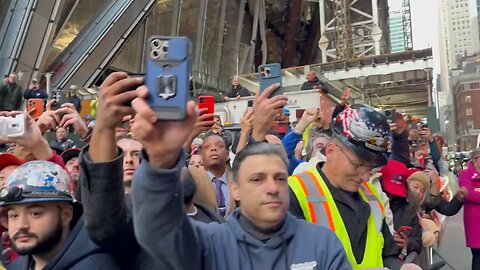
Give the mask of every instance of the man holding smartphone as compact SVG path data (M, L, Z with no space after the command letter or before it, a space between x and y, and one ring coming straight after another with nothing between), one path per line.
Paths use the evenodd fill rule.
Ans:
M282 146L268 144L264 142L248 146L237 154L232 169L234 177L231 188L232 196L242 204L232 215L225 224L198 224L187 219L181 196L177 196L181 187L179 179L181 169L184 165L182 146L194 127L196 120L195 106L192 101L187 104L188 118L181 122L157 122L155 114L143 98L137 98L131 103L136 112L135 122L132 127L132 131L143 144L145 148L140 166L133 182L133 200L135 232L140 245L158 261L166 264L169 269L282 269L333 269L337 270L351 269L339 242L333 235L322 227L309 224L295 218L287 213L288 206L287 159ZM286 103L286 97L278 96L267 98L278 86L266 88L261 98L256 99L254 110L259 117L254 121L270 121ZM253 139L262 142L269 127L268 125L261 130L253 130ZM152 202L157 206L151 208ZM158 242L159 237L165 240Z

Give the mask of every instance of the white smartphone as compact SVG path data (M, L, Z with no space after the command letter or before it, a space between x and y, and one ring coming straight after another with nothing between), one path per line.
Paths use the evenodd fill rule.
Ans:
M25 135L26 118L24 114L20 114L13 117L0 117L0 136L5 137L19 137Z

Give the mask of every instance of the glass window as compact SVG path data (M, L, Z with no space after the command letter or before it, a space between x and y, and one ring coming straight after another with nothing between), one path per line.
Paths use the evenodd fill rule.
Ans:
M467 96L465 96L465 103L471 103L471 96L469 95Z
M466 114L467 116L471 116L472 114L472 108L467 108L466 110Z
M474 121L470 120L469 119L466 123L467 129L471 130L475 128L474 125Z

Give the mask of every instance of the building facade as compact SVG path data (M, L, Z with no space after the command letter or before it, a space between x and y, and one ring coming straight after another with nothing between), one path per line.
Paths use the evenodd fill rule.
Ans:
M466 151L476 148L477 144L477 140L480 130L480 56L466 58L462 63L461 73L454 78L455 82L454 88L455 96L456 118L457 124L457 144L459 150Z
M440 124L445 125L442 129L447 131L447 139L449 144L453 145L456 141L455 137L458 133L456 120L459 118L455 116L456 96L455 88L456 82L452 79L457 76L452 70L458 69L461 65L462 59L467 56L475 54L478 47L478 38L473 35L478 32L471 22L469 0L442 0L440 5L439 28L440 61L441 73L441 89L445 91L446 101L445 108L439 110L447 113L446 120Z
M390 33L391 51L392 53L405 51L405 34L404 30L402 14L401 11L390 11L389 14L390 15L389 19Z

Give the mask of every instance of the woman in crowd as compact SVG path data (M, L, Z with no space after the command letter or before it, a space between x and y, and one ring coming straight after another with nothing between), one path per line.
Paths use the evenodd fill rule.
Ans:
M480 147L472 151L470 160L467 164L467 168L460 172L459 177L459 187L465 187L468 191L468 192L465 198L464 207L464 220L465 234L467 247L471 248L472 256L472 269L480 269L480 191Z

